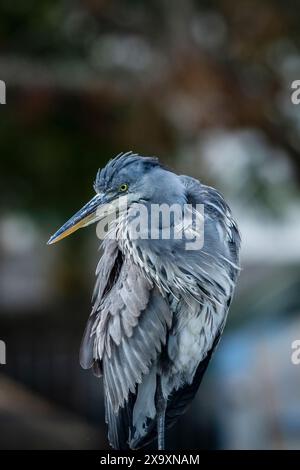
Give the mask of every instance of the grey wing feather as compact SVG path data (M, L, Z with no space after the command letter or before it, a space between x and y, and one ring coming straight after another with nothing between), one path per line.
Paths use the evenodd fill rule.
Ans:
M126 448L131 433L137 437L144 432L144 425L147 420L153 418L156 383L156 361L163 346L166 342L167 332L172 323L172 313L166 299L162 297L157 287L144 277L142 270L130 260L121 258L116 247L111 244L100 261L97 275L102 277L97 283L94 308L87 325L81 349L81 364L85 367L93 367L97 374L103 370L105 391L106 417L109 427L109 438L113 447ZM147 382L151 387L144 387Z
M83 369L90 369L94 364L96 375L99 376L100 374L99 364L96 363L93 352L94 348L95 334L93 331L94 324L97 318L96 314L104 294L110 289L115 277L118 275L122 262L120 258L120 254L117 243L113 240L107 240L106 243L104 252L98 265L96 273L97 275L97 280L93 295L94 305L92 312L88 320L83 337L80 350L80 363Z
M92 314L89 318L81 349L81 364L85 367L90 367L96 363L98 372L100 363L104 373L105 386L115 412L127 400L129 392L134 392L136 384L141 382L142 376L147 374L166 340L167 329L171 326L172 316L168 303L160 294L158 290L144 275L142 270L129 259L120 259L116 246L110 244L99 264L98 275L103 278L97 282L99 293L95 295L95 303Z
M138 302L139 310L126 308L126 303L116 306L113 311L114 303L110 302L110 322L117 314L128 324L128 318L134 318L138 323L131 329L123 328L121 342L115 341L111 333L113 323L106 325L106 330L102 332L110 343L109 349L102 352L102 358L105 392L106 419L109 429L108 434L110 443L114 448L126 449L147 432L147 422L154 419L155 410L156 372L156 361L166 341L168 329L172 326L172 313L167 302L156 287L151 287L143 278L136 265L131 265L129 270L125 264L124 268L125 274L120 272L120 278L116 285L121 297L117 298L113 288L110 292L109 298L113 296L117 303L135 291L140 293ZM136 270L135 274L128 275L132 269Z
M96 350L97 356L101 361L105 352L110 358L113 345L120 345L122 337L130 337L133 333L133 328L137 325L139 316L145 309L149 301L150 292L152 288L152 284L144 277L141 269L134 265L131 261L126 259L122 266L118 277L108 293L103 299L99 306L97 320L94 326L94 330L96 334ZM135 307L130 303L130 309L127 305L127 299L134 294Z
M104 382L114 411L117 412L120 407L124 406L125 401L127 401L129 392L135 393L136 384L142 383L142 377L148 374L152 365L156 360L162 348L166 341L167 331L170 328L172 320L172 314L169 308L167 301L162 297L157 288L153 288L149 294L149 298L147 306L141 310L137 325L133 329L129 337L123 330L122 341L118 344L114 341L111 345L110 356L104 351L103 358ZM109 334L109 327L106 334Z

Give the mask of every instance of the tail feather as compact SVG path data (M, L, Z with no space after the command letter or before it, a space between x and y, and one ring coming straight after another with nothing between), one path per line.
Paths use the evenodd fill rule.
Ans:
M125 451L130 449L129 444L129 439L132 432L132 416L133 402L135 397L131 392L128 399L126 405L122 408L120 408L117 414L114 411L110 401L109 397L105 397L106 422L108 425L108 439L111 446L115 449L121 450Z
M110 400L107 394L105 399L106 417L106 421L108 425L108 433L109 441L112 447L121 450L133 449L137 448L139 441L147 435L149 426L155 418L156 414L155 393L156 395L156 367L154 364L152 369L144 378L143 382L136 387L136 393L130 393L127 401L124 407L120 408L116 414L114 411Z
M117 414L113 411L109 398L107 395L105 401L106 409L106 419L109 429L108 435L110 444L113 448L121 450L137 449L149 444L157 438L157 421L156 417L157 401L157 373L155 366L145 378L143 382L137 386L137 394L130 393L128 400L123 408L120 408ZM194 398L201 383L213 352L219 341L220 334L216 338L212 347L206 356L198 366L192 383L185 385L176 391L169 397L165 417L165 423L166 429L172 427L189 406Z

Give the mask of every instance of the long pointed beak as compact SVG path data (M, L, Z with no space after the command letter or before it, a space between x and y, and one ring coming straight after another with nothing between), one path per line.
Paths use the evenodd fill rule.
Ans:
M79 229L87 226L101 219L102 211L98 210L99 207L104 205L108 202L106 199L105 195L98 194L81 209L59 229L48 241L47 245L53 244L59 241L73 233Z

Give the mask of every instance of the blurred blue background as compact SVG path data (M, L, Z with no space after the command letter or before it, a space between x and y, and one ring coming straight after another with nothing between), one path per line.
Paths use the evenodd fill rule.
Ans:
M291 363L292 342L300 337L300 219L299 196L300 168L300 107L291 103L291 82L300 78L300 5L290 0L206 1L69 0L13 2L2 0L0 7L0 78L7 84L7 104L1 107L0 124L0 338L7 344L7 365L0 365L0 449L107 449L101 382L78 366L78 351L85 323L90 311L90 299L98 255L95 230L90 228L52 248L45 245L50 235L93 194L92 184L97 170L119 151L133 150L142 154L155 155L179 172L191 175L221 190L230 204L242 232L242 273L223 338L192 407L168 436L168 449L300 449L300 367Z

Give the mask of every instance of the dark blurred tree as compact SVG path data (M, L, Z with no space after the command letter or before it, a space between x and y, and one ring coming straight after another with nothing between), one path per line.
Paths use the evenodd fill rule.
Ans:
M91 194L91 181L98 167L117 152L130 149L149 154L159 154L170 162L177 148L198 138L204 130L222 127L229 129L259 128L271 143L285 151L300 179L299 147L300 142L296 116L280 104L281 97L289 98L289 84L283 80L283 58L299 56L300 34L298 23L300 5L292 1L226 0L197 1L185 0L140 2L135 0L118 1L88 0L71 2L30 0L19 3L3 0L0 7L0 78L7 81L8 103L3 110L0 123L2 208L24 208L42 216L50 212L68 214Z

